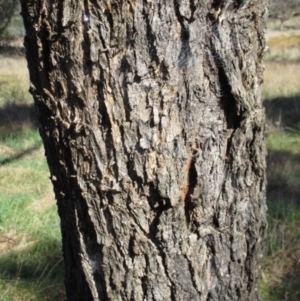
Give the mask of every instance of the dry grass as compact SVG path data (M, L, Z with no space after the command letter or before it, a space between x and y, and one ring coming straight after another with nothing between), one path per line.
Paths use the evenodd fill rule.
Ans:
M25 58L26 57L20 56L18 57L5 57L1 58L0 63L0 76L4 75L7 76L11 75L16 76L16 75L24 82L28 85L29 83L29 78L27 66L27 62Z
M299 47L300 45L300 36L298 35L290 35L284 36L280 35L282 36L274 36L269 38L268 40L268 44L270 48L282 48Z
M266 60L271 61L300 61L300 30L294 32L294 34L289 33L285 35L277 36L278 32L274 32L270 33L268 41L269 49L266 56Z
M264 84L264 89L265 99L280 97L289 97L291 96L300 95L300 62L271 62L266 62L266 66Z
M7 145L1 145L0 143L0 156L2 155L6 156L7 155L13 155L15 154L15 150L11 147L5 146Z
M31 241L29 240L27 235L22 235L22 237L18 237L18 234L16 230L13 230L6 233L2 233L0 236L0 255L8 254L12 252L18 252L28 248L30 248L37 242L35 241Z
M54 193L52 187L49 187L49 189L47 193L43 198L33 202L30 206L30 208L38 212L41 212L46 210L52 207L56 204L56 201Z
M0 79L7 81L7 82L12 79L15 81L17 80L19 86L22 90L27 91L29 87L29 78L26 59L23 57L15 57L13 58L7 57L0 59Z
M265 58L270 61L300 61L300 17L289 20L286 24L288 28L294 28L291 30L285 30L281 31L277 30L269 30L267 34L268 40L269 50ZM276 20L269 23L269 28L276 28L275 23L276 25Z

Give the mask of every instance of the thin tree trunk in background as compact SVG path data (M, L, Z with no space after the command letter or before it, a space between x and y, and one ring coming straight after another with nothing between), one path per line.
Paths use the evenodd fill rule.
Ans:
M258 283L262 253L262 239L265 227L265 171L264 112L262 108L263 55L265 48L265 26L267 14L267 0L226 1L192 0L157 1L145 0L50 0L21 0L23 17L27 33L25 40L33 94L40 122L40 128L56 196L61 223L66 274L66 288L68 300L88 301L102 300L171 301L188 300L259 300Z

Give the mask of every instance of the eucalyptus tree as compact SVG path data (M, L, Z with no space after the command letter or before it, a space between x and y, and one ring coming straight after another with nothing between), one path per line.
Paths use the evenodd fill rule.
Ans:
M194 0L155 1L151 0L21 0L23 17L26 30L25 44L33 94L61 221L66 277L67 300L137 300L173 300L259 300L258 285L265 220L265 178L264 111L262 106L263 56L266 48L265 29L267 14L267 0L226 1Z

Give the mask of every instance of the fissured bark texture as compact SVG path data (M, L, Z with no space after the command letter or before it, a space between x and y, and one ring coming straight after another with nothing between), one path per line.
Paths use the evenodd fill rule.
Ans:
M81 0L21 0L23 16L27 34L25 40L33 94L40 122L40 129L56 195L61 223L66 274L67 300L92 301L182 301L259 300L257 289L262 251L262 239L265 227L265 171L264 112L262 108L263 54L265 50L265 25L267 14L267 0L222 1L196 0Z

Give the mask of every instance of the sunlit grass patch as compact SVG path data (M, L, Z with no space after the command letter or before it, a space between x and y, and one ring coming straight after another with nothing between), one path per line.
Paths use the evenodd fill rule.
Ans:
M268 40L268 44L269 48L266 54L265 59L268 61L277 61L285 62L283 61L298 62L299 64L300 58L300 30L296 31L286 31L279 35L274 32L273 31L273 35L269 36Z
M300 131L295 131L287 129L286 130L276 129L278 130L274 129L270 132L267 142L267 148L270 150L280 152L287 152L291 155L299 155L300 157Z
M300 62L266 62L266 67L264 81L264 99L272 99L278 97L289 97L300 96Z
M268 39L268 43L269 47L274 48L284 48L295 47L295 46L299 47L300 45L300 36L296 35L290 35L286 36L281 36L271 37Z
M27 96L30 97L28 90L29 88L29 79L26 59L23 57L1 57L0 55L0 86L2 90L3 86L4 88L3 83L5 83L9 85L17 87L23 91L23 92L28 93ZM17 85L15 84L18 83Z
M20 78L16 76L12 75L0 75L0 105L6 104L11 102L22 103L30 102L31 98L26 89L21 85L23 84Z
M13 151L16 152L35 146L43 147L42 146L42 142L39 134L37 130L35 129L27 129L24 131L18 131L12 132L7 135L0 134L0 144L9 148Z
M11 301L16 300L64 300L65 296L63 285L63 267L61 249L60 225L48 172L41 144L32 153L28 153L21 157L14 158L15 153L21 153L36 144L37 138L32 133L21 138L17 135L3 140L5 146L2 155L2 162L6 162L0 166L0 255L0 292L1 300ZM40 202L47 203L47 206L37 207Z

